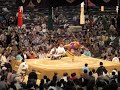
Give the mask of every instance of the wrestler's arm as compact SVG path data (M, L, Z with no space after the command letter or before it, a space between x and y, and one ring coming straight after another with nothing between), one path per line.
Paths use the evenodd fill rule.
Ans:
M70 44L66 44L68 45L64 45L64 48L70 48Z
M69 44L78 44L80 42L76 41L74 41Z

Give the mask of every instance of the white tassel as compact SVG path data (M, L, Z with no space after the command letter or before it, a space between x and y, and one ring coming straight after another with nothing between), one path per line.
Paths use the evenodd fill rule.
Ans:
M22 0L22 3L25 3L25 0Z
M119 7L120 6L116 6L116 11L118 14Z
M81 5L81 9L80 20L80 24L85 24L85 20L84 9L84 2L82 2Z
M41 1L42 0L37 0L37 3L40 3Z
M103 13L104 9L104 6L101 6L101 10Z

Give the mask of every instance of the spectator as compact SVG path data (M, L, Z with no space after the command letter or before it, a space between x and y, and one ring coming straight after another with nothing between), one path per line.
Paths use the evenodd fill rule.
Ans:
M57 82L57 88L56 86L57 90L63 90L63 88L61 88L61 83L59 82Z
M4 66L8 69L6 70L12 71L11 60L9 60L9 61L4 64Z
M85 49L83 54L87 56L91 56L91 53L87 47L86 49Z
M72 73L71 76L71 80L74 81L77 79L76 74L77 73Z
M6 77L4 75L1 77L0 86L0 90L7 90L8 87L6 81L5 83Z
M85 69L82 75L83 78L86 78L88 75L88 73L86 69Z
M12 81L12 72L10 68L8 68L8 72L7 79L7 84L10 85Z
M36 57L32 51L28 56L30 60L31 59L35 59Z
M44 81L45 84L49 82L50 80L46 75L43 77Z
M47 58L46 57L46 55L44 51L42 50L40 50L40 52L38 54L39 59Z
M6 55L5 54L7 53L3 52L1 56L0 62L1 60L1 66L5 64L7 61Z
M92 76L92 72L90 70L89 75L90 76L86 77L87 83L87 90L94 90L95 82L95 77Z
M95 70L96 69L92 69L93 76L93 78L94 76L96 81L98 77L98 75Z
M116 54L115 57L111 60L114 62L119 62L119 59Z
M39 86L39 90L44 90L44 79L39 80L41 81Z
M55 72L53 77L53 81L55 79L58 83L59 80L58 73Z
M56 84L53 80L52 82L51 80L50 85L48 88L48 90L54 89L52 90L57 90L56 86L55 88Z
M68 73L64 73L62 78L60 79L62 79L66 82L68 82Z
M21 56L21 52L18 52L17 57L16 55L16 60L23 60L23 57Z

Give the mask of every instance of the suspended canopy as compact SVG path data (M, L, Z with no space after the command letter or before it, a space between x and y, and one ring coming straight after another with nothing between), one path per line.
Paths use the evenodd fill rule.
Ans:
M114 7L118 5L118 0L89 0L97 6L103 6Z
M16 5L19 6L24 6L24 7L28 6L28 5L31 1L34 5L44 7L52 7L65 6L74 6L79 5L85 0L16 0Z
M31 3L36 6L47 7L48 5L48 0L16 0L16 5L19 6L17 7L22 6L26 7Z
M79 5L85 0L49 0L49 4L51 7L64 6L74 6Z

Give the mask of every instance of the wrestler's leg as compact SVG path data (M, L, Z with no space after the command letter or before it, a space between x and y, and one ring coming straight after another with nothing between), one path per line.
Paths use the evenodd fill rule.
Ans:
M76 50L72 49L69 51L73 54L72 57L72 62L74 62L74 55L75 51Z

